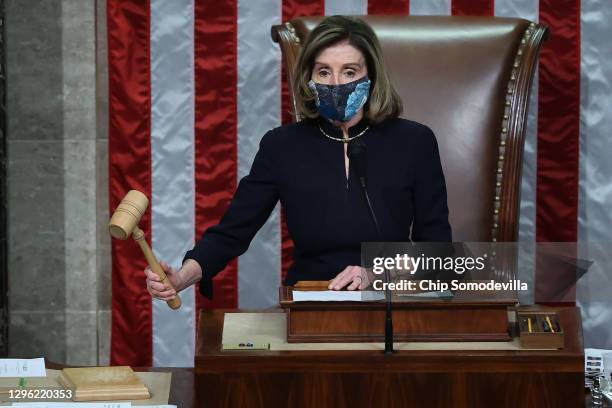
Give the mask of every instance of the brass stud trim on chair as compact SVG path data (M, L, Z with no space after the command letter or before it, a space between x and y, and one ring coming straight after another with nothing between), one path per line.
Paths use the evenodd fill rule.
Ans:
M284 24L288 31L292 39L296 44L300 44L300 40L296 33L295 27L289 22L284 23Z
M517 77L518 69L521 65L524 49L528 41L536 26L535 23L530 23L523 35L516 53L507 87L505 105L507 107L504 111L501 132L499 138L499 155L498 160L496 188L494 199L493 224L491 231L492 242L496 242L499 229L499 211L501 199L501 195L500 191L502 186L503 178L503 170L505 159L506 147L506 139L508 134L510 123L508 123L510 116L510 112L512 109L512 96L516 93L517 83Z

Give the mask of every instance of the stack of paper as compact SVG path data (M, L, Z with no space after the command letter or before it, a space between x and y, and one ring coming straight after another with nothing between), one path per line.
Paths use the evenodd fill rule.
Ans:
M294 302L315 301L345 301L362 302L381 301L385 300L385 293L381 291L348 291L326 290L318 291L314 290L310 291L293 290L292 294ZM403 294L399 294L397 297L399 301L406 301L410 298L426 298L439 299L452 298L453 293L447 290L436 292L410 292Z
M59 408L104 408L131 408L132 406L130 402L110 402L90 403L68 402L17 402L12 404L12 406L17 407Z
M17 407L55 408L131 408L132 406L130 402L110 402L90 403L68 402L31 402L29 403L13 403L12 406ZM152 405L145 407L149 408L177 408L177 405Z
M384 293L372 291L337 291L333 290L313 291L303 291L293 290L292 294L294 302L307 301L352 301L356 302L367 301L377 301L386 299Z

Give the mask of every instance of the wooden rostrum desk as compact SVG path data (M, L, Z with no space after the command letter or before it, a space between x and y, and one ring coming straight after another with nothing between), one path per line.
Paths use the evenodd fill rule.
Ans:
M565 333L565 348L556 350L402 350L388 356L377 350L276 350L222 351L222 336L225 310L203 311L199 318L195 357L194 380L196 406L217 407L486 407L584 407L584 361L580 313L577 307L558 307L545 309L557 312Z

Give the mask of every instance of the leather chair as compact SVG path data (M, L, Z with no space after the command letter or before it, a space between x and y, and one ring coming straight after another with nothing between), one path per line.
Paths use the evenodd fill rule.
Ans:
M425 16L360 16L374 29L381 43L391 78L404 103L403 117L428 125L437 136L448 192L448 202L454 241L477 242L511 242L517 240L523 147L529 95L540 47L547 35L547 28L523 19L491 17ZM272 28L272 39L280 45L287 69L289 84L293 84L293 71L301 42L324 17L302 17Z

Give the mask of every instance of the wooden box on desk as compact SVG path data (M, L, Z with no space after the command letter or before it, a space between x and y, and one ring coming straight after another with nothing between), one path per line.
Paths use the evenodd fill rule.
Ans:
M393 303L393 316L394 340L398 342L409 341L508 341L512 338L509 333L508 307L516 304L517 300L513 293L488 292L485 301L482 294L456 292L452 299L428 299L428 298L405 300ZM284 286L280 288L280 304L287 314L287 341L291 343L312 342L384 342L385 301L361 301L357 302L335 301L319 301L293 302L293 290L325 290L328 282L299 282L296 286Z
M564 347L564 339L565 335L558 315L555 311L523 309L516 311L516 319L519 336L519 341L522 347L528 348L549 349L560 349Z

